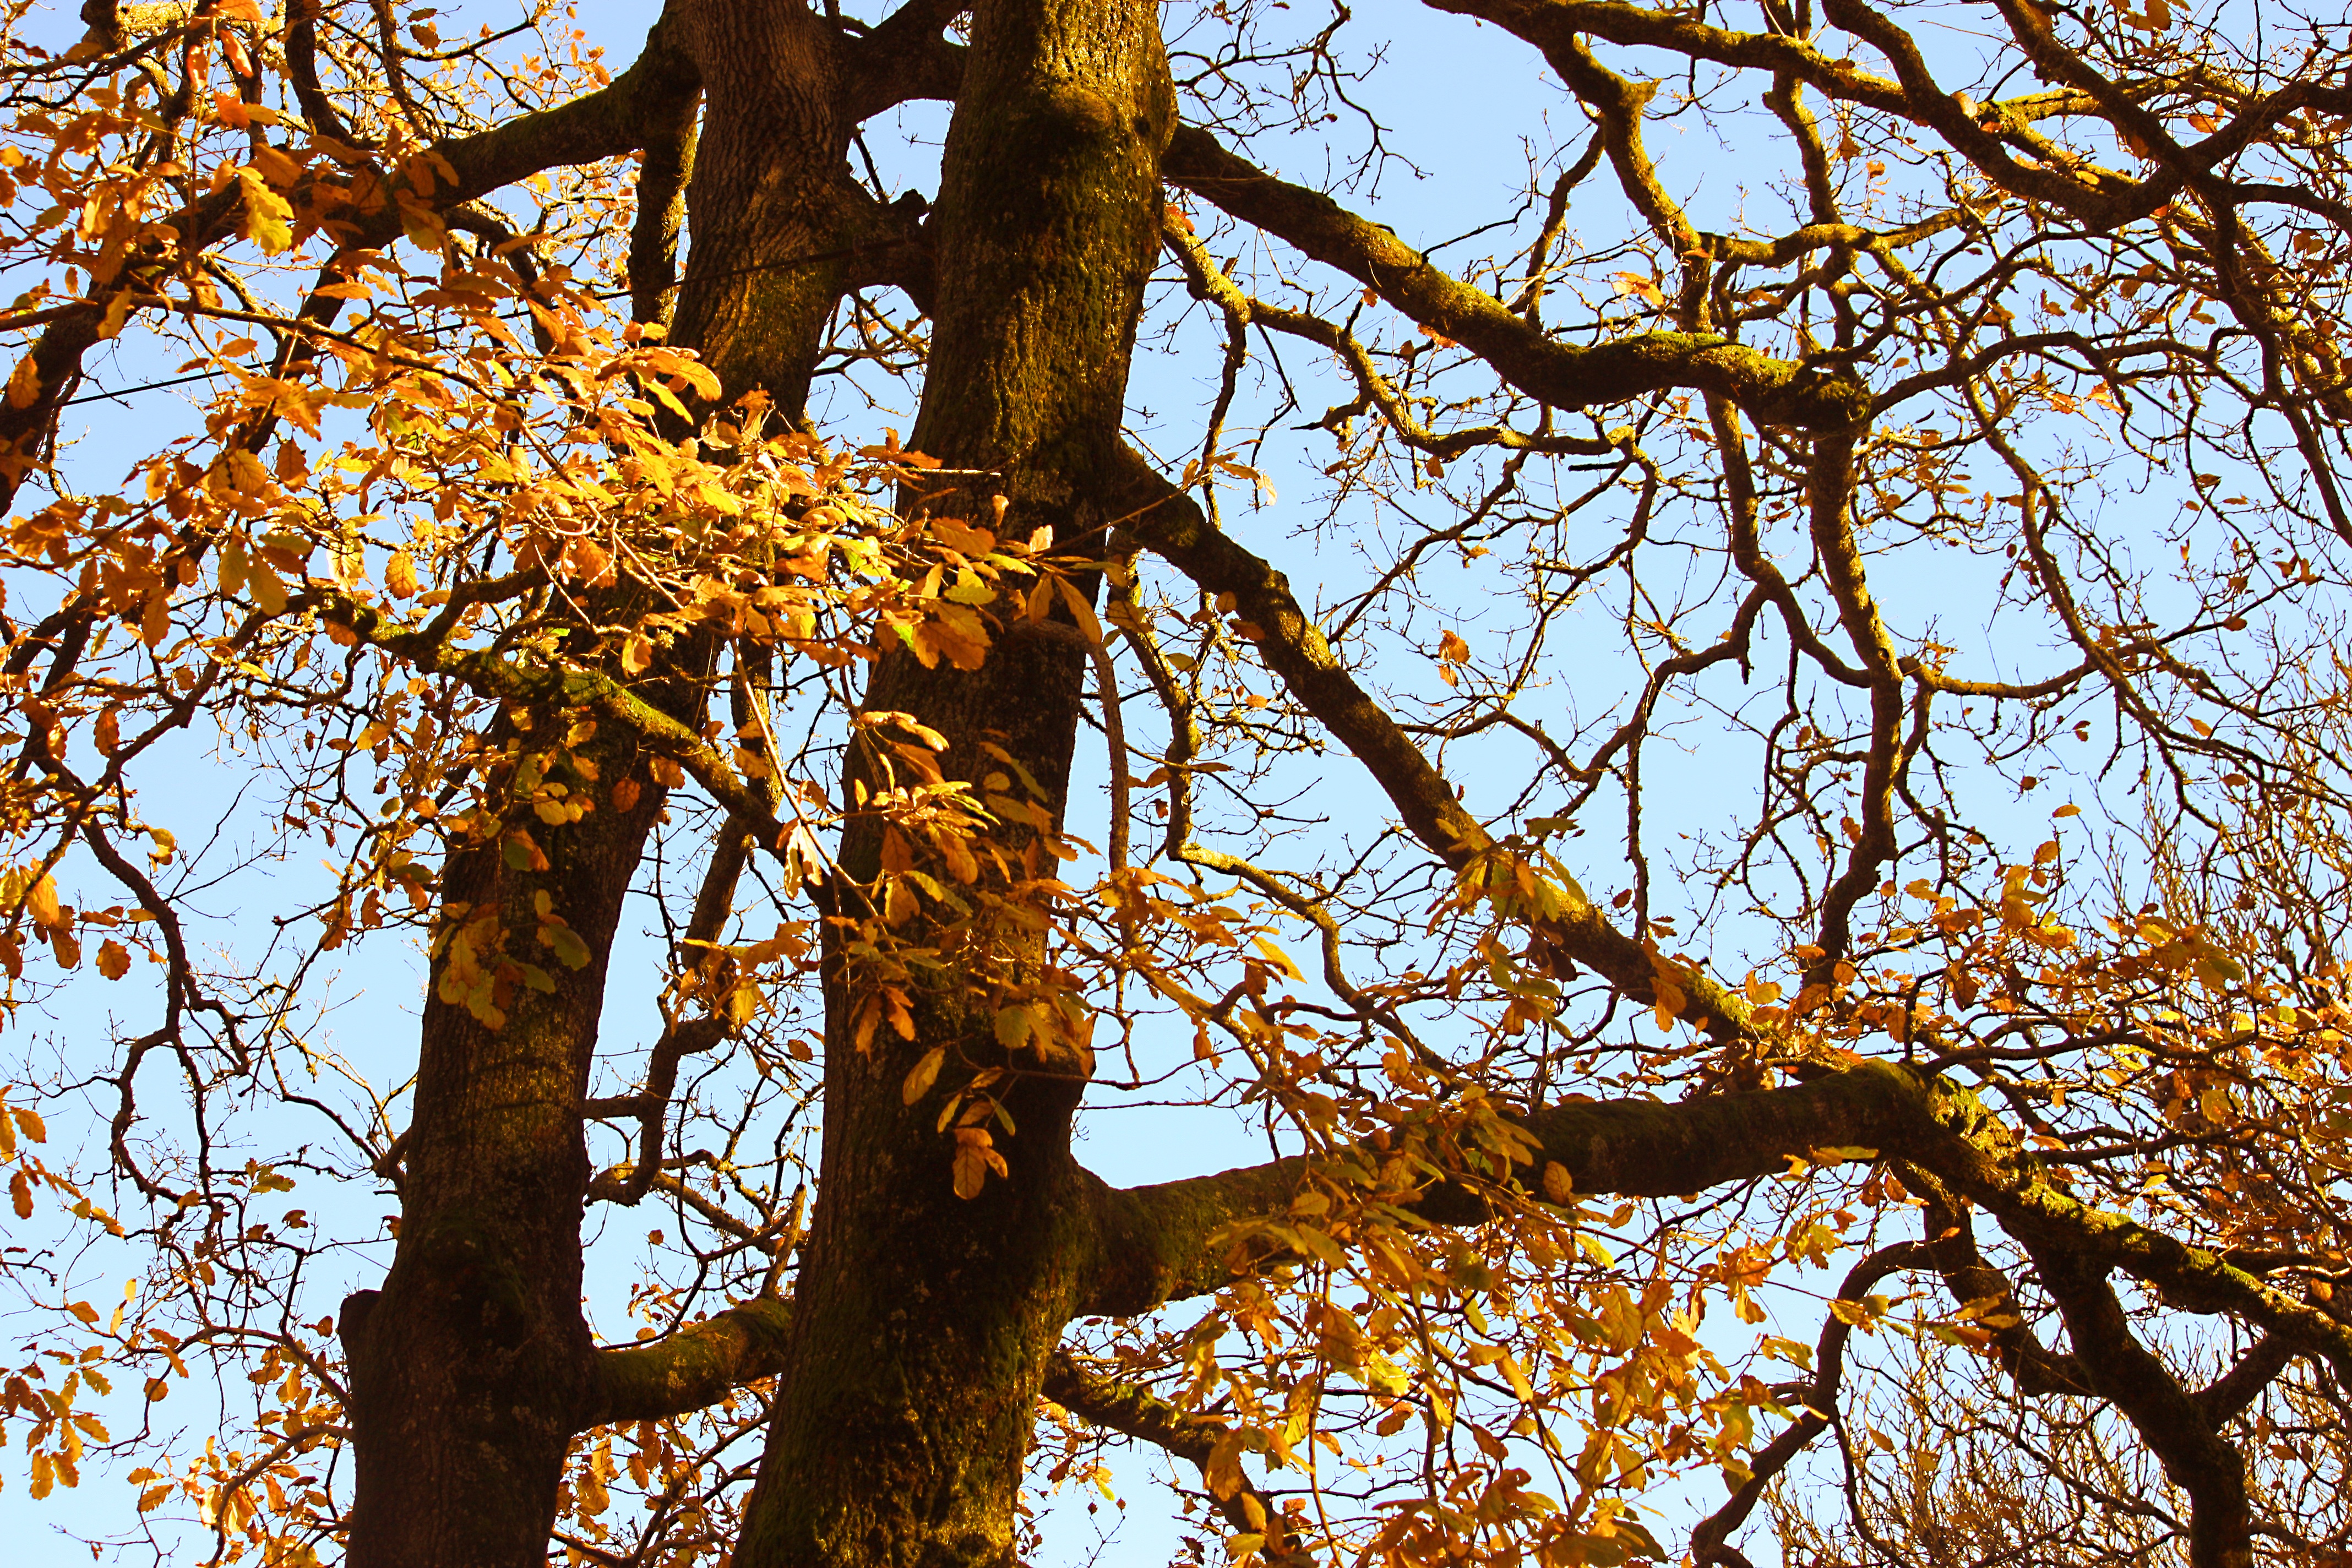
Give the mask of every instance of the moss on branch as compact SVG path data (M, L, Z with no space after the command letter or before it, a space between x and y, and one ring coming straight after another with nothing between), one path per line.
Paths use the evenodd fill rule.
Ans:
M1534 1166L1558 1162L1580 1195L1680 1196L1777 1173L1824 1149L1864 1149L1930 1173L1949 1191L1990 1212L2021 1243L2112 1268L2150 1285L2174 1307L2254 1322L2299 1352L2326 1359L2341 1377L2352 1380L2352 1328L2210 1252L2073 1197L1964 1089L1897 1064L1866 1061L1792 1087L1671 1103L1632 1100L1554 1105L1517 1119L1535 1148ZM1183 1295L1206 1293L1275 1260L1233 1251L1220 1236L1241 1220L1283 1213L1308 1171L1295 1158L1178 1182L1097 1194L1097 1281L1083 1310L1097 1315L1132 1315ZM1433 1224L1473 1225L1492 1215L1493 1193L1452 1184L1426 1188L1405 1206Z
M595 1357L593 1404L580 1422L581 1429L614 1423L661 1419L714 1405L736 1389L782 1370L790 1320L790 1304L778 1299L761 1299L734 1308L649 1345L602 1350Z
M1588 408L1671 388L1694 388L1719 395L1739 405L1762 424L1836 432L1857 431L1867 420L1872 402L1868 388L1849 374L1780 359L1712 334L1655 331L1588 347L1556 341L1483 291L1449 276L1385 227L1349 211L1321 193L1277 179L1223 147L1205 130L1180 126L1161 164L1163 177L1360 281L1421 324L1473 350L1509 384L1543 403L1561 408Z

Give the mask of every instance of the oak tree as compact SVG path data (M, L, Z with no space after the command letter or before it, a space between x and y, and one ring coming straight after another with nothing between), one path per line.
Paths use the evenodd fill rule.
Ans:
M1168 1455L1198 1552L1276 1564L1745 1563L1742 1540L1820 1563L2330 1563L2347 1552L2347 367L2352 47L2337 16L2163 0L1444 0L1367 16L1263 0L912 0L869 17L793 0L675 0L618 74L547 4L506 26L378 0L90 2L76 22L8 4L0 163L12 356L0 422L8 1079L0 1133L19 1240L0 1268L35 1328L0 1393L34 1494L121 1472L159 1550L280 1563L1008 1564L1029 1555L1044 1494L1108 1480L1106 1444ZM1504 62L1539 115L1464 233L1399 233L1372 216L1411 166L1364 99L1403 22ZM1149 1101L1264 1130L1268 1161L1129 1187L1088 1169L1086 1135ZM588 1258L624 1210L656 1223L626 1300L590 1324ZM944 143L893 191L868 132L937 110ZM383 1058L404 953L423 966L413 1041Z

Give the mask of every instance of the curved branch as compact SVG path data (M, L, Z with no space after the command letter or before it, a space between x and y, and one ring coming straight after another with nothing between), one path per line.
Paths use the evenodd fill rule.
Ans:
M2089 1377L2074 1356L2050 1352L2026 1323L2011 1280L1979 1250L1968 1205L1953 1197L1934 1176L1915 1168L1904 1172L1906 1183L1919 1191L1926 1202L1927 1243L1937 1270L1956 1304L1965 1311L1973 1310L1975 1325L1990 1334L1995 1360L2024 1394L2086 1394L2092 1392Z
M2247 1568L2252 1563L2251 1524L2243 1456L2216 1432L2199 1400L2183 1388L2160 1359L2134 1337L2120 1302L2106 1280L2107 1267L2071 1252L2032 1251L2043 1284L2064 1318L2076 1354L2096 1392L2126 1416L2159 1460L2168 1479L2189 1494L2189 1562L2192 1568Z
M1198 126L1179 126L1161 163L1162 176L1365 285L1413 320L1472 349L1509 384L1539 401L1560 408L1588 408L1671 388L1695 388L1726 396L1768 425L1851 433L1865 422L1871 402L1867 388L1844 374L1780 360L1712 334L1652 331L1588 347L1557 342L1489 295L1446 274L1386 228L1344 209L1322 193L1279 180L1226 149Z
M761 1298L684 1329L667 1339L644 1345L600 1350L593 1361L593 1386L586 1405L573 1423L575 1431L622 1422L656 1420L699 1409L719 1402L736 1388L782 1371L791 1319L790 1303L776 1298Z
M1339 658L1279 572L1214 527L1196 503L1129 451L1126 525L1137 538L1212 595L1231 594L1241 616L1257 629L1260 654L1304 707L1374 776L1414 837L1458 873L1467 872L1497 848L1483 826L1457 800L1451 784ZM1719 1039L1759 1039L1746 1002L1705 974L1670 960L1613 927L1573 882L1556 889L1561 911L1534 923L1557 955L1591 967L1626 994L1651 1005L1668 988L1681 995L1684 1016Z
M2352 1381L2352 1328L2209 1251L2074 1198L2042 1171L1969 1092L1895 1063L1863 1061L1801 1085L1674 1103L1626 1100L1557 1105L1509 1119L1532 1147L1535 1166L1558 1162L1578 1194L1672 1197L1774 1173L1822 1150L1864 1148L1927 1170L1953 1192L1988 1210L2026 1247L2122 1271L2156 1288L2171 1306L2257 1323L2298 1352L2325 1358L2338 1375ZM1124 1317L1257 1273L1271 1259L1236 1250L1228 1238L1238 1222L1284 1212L1309 1172L1305 1160L1294 1158L1187 1180L1123 1190L1095 1184L1096 1279L1080 1311ZM1493 1213L1489 1194L1453 1183L1398 1195L1399 1205L1436 1224L1475 1224Z
M1843 1353L1853 1325L1833 1312L1823 1325L1818 1340L1814 1379L1798 1402L1803 1407L1796 1419L1749 1461L1749 1475L1724 1505L1699 1524L1691 1536L1691 1558L1701 1568L1718 1563L1731 1568L1748 1568L1748 1559L1726 1543L1730 1533L1745 1521L1769 1482L1833 1422L1843 1370ZM1927 1245L1903 1242L1874 1251L1853 1268L1839 1287L1837 1301L1855 1301L1888 1274L1930 1266L1932 1260Z
M1140 1385L1118 1382L1058 1348L1048 1363L1043 1391L1045 1396L1097 1426L1158 1447L1199 1468L1226 1518L1238 1531L1265 1537L1260 1554L1271 1568L1310 1568L1316 1560L1288 1539L1281 1514L1237 1471L1224 1476L1216 1449L1229 1429L1214 1419L1186 1414Z
M1789 1089L1727 1095L1675 1104L1633 1100L1559 1104L1517 1118L1517 1126L1535 1144L1535 1163L1559 1163L1577 1193L1671 1197L1773 1173L1820 1149L1895 1142L1904 1126L1928 1114L1926 1084L1903 1068L1870 1062ZM1097 1263L1096 1286L1082 1311L1092 1315L1129 1316L1170 1300L1207 1292L1256 1270L1263 1259L1233 1252L1220 1236L1243 1220L1285 1211L1308 1173L1306 1160L1294 1158L1201 1177L1124 1190L1100 1186L1097 1192ZM1439 1185L1400 1202L1426 1220L1447 1224L1476 1223L1493 1213L1486 1195L1460 1185Z

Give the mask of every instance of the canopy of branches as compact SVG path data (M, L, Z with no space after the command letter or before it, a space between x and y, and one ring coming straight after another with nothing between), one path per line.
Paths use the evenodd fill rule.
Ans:
M496 16L378 0L91 2L74 18L6 0L0 153L8 361L0 408L0 1177L8 1187L5 1480L131 1556L259 1563L1001 1566L1084 1552L1087 1491L1165 1501L1190 1558L1306 1564L2305 1564L2352 1561L2348 837L2352 38L2272 0L1392 1L1362 16L1328 0L919 0L860 16L796 0L676 0L617 71L554 0ZM1522 149L1412 191L1462 107L1413 83L1430 48L1494 61Z

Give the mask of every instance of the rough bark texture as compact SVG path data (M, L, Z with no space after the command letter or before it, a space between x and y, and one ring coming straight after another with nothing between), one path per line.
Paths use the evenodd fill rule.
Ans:
M497 1028L432 994L425 1007L398 1251L382 1290L354 1296L345 1309L357 1465L350 1561L358 1567L542 1563L568 1443L588 1424L696 1391L774 1339L775 1326L746 1320L632 1361L598 1357L581 1310L580 1215L590 1175L581 1110L593 1065L612 935L665 793L643 773L641 734L610 723L584 748L598 773L597 799L633 767L644 789L630 813L599 809L572 826L550 829L515 807L551 862L544 873L516 872L502 857L505 835L453 858L442 889L444 921L494 908L510 950L555 975L552 994L516 989ZM562 121L532 133L622 148L680 142L698 85L710 106L686 195L698 228L674 335L714 363L732 395L760 387L796 419L839 283L840 263L779 266L835 244L837 205L822 198L838 178L848 132L835 114L831 31L800 5L674 5L649 39L644 62L607 89L626 101L555 111ZM708 648L687 646L635 695L672 719L698 724ZM589 945L591 964L567 973L531 947L540 890ZM468 161L497 170L545 151L520 132ZM685 178L688 155L681 145L648 178ZM502 729L533 709L529 700L503 691ZM658 315L665 279L646 278L644 305Z
M1069 1124L1086 1074L1075 1054L1010 1060L991 1035L989 1007L957 981L917 998L913 1040L883 1030L865 1052L851 1038L852 988L836 974L826 1068L826 1118L819 1196L794 1304L793 1339L779 1408L737 1560L743 1564L997 1564L1013 1560L1016 1493L1045 1367L1083 1289L1090 1215L1068 1148ZM1113 477L1129 353L1158 238L1157 157L1171 121L1171 91L1151 5L1000 0L976 9L968 69L945 152L938 223L938 321L914 446L957 469L991 470L992 479L927 498L934 510L990 521L991 494L1007 497L1006 531L1051 526L1064 542L1084 550ZM913 713L950 740L942 763L950 775L974 780L993 767L980 745L992 740L1033 773L1058 815L1074 745L1084 666L1077 649L1030 635L1003 639L979 671L927 668L904 653L884 660L869 688L869 707ZM955 1196L934 1094L906 1106L900 1087L915 1059L936 1046L950 1055L941 1092L992 1063L1016 1069L1005 1100L1018 1135L997 1134L1010 1171L968 1201ZM853 831L843 853L851 877L870 878L880 861L873 833ZM1051 875L1034 834L1008 835L1006 847ZM901 936L926 941L919 921Z
M844 163L853 125L838 110L835 30L801 4L742 5L728 0L695 0L669 8L681 47L697 65L708 106L686 200L694 246L678 304L673 338L703 353L731 395L761 387L787 416L801 414L824 325L840 294L844 272Z
M593 1065L611 936L664 792L644 776L637 737L612 725L582 748L604 786L636 769L644 789L630 813L599 809L570 826L551 829L521 805L486 844L452 855L443 890L444 925L490 914L510 955L562 975L551 993L518 985L499 998L506 1016L497 1028L437 993L448 957L436 961L425 1012L396 1258L381 1289L348 1299L341 1325L350 1362L356 1471L349 1561L355 1566L539 1563L543 1557L566 1448L594 1394L594 1351L581 1309L580 1210L590 1175L580 1110ZM534 894L541 893L588 945L592 962L578 973L562 971L535 942ZM545 871L515 870L504 854L509 827L526 826L545 854ZM691 682L677 682L662 706L677 710L693 701Z

